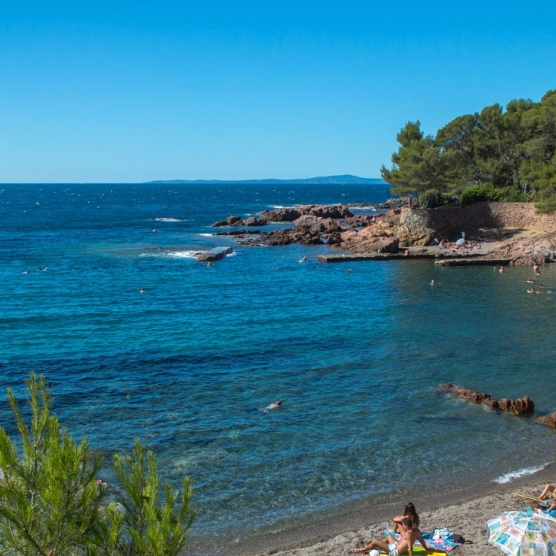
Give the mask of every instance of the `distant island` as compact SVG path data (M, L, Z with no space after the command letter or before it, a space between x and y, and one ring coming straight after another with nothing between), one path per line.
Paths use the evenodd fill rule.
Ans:
M321 184L372 185L390 185L381 178L366 178L350 175L337 175L335 176L329 176L300 179L261 179L239 180L158 180L145 182L149 184L265 184L276 185L285 184L308 185L313 184L317 185Z

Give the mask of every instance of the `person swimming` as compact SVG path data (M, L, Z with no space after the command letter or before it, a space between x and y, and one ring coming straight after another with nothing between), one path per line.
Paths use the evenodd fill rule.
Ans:
M269 404L266 408L268 410L276 409L281 407L282 403L282 400L279 400L274 403Z

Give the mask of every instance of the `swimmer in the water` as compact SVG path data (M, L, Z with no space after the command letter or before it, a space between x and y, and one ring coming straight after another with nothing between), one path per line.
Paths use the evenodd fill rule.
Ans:
M531 284L535 283L535 280L531 279L527 279L526 282Z
M47 272L48 267L46 266L44 267L38 267L38 270L42 272Z
M269 410L280 408L282 404L282 400L279 400L276 402L268 405L266 409Z
M307 257L306 256L302 257L299 261L301 263L303 263L307 261Z
M141 294L146 293L146 290L143 288L141 288L140 291Z
M431 285L432 287L435 283L434 279L433 281L432 279L430 283Z

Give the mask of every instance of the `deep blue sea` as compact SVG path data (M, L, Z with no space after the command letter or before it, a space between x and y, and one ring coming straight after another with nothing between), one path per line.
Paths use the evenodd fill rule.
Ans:
M404 493L508 478L556 460L556 433L527 419L494 412L437 394L436 387L446 381L487 392L497 398L530 395L539 414L555 411L556 367L554 353L556 294L527 295L525 278L532 277L531 268L509 267L503 275L488 267L437 268L430 260L323 264L315 259L327 246L243 247L231 237L215 236L210 224L231 214L244 216L275 207L311 203L380 203L390 196L385 186L102 184L90 185L0 185L0 422L9 432L15 432L4 390L11 386L22 401L29 372L44 373L53 388L55 413L76 438L85 437L110 460L112 453L129 451L136 436L156 453L162 475L177 485L184 474L192 476L199 515L192 534L199 539L240 539L263 527L277 529L349 503L389 499L405 502ZM196 261L194 251L232 245L233 254L210 266ZM556 265L543 266L541 281L556 293ZM280 398L283 408L268 412L261 410ZM108 467L102 477L112 480Z

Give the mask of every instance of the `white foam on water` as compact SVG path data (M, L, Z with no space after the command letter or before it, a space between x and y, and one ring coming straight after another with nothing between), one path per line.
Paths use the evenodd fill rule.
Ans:
M172 258L177 258L196 259L198 254L199 254L199 251L175 251L173 252L168 252L165 256Z
M151 257L174 258L180 258L195 259L200 252L201 251L197 251L186 250L182 251L163 251L148 253L143 253L139 256L144 257Z
M349 207L348 207L350 211L375 211L377 210L376 207L372 206L359 206L357 207L351 206Z
M209 233L200 233L197 235L204 237L211 237L215 234Z
M509 472L493 480L493 482L500 484L510 483L513 480L523 476L530 475L534 474L548 466L550 462L534 467L520 469L516 471Z
M181 222L182 220L174 218L166 217L158 217L153 219L156 221L163 222Z

